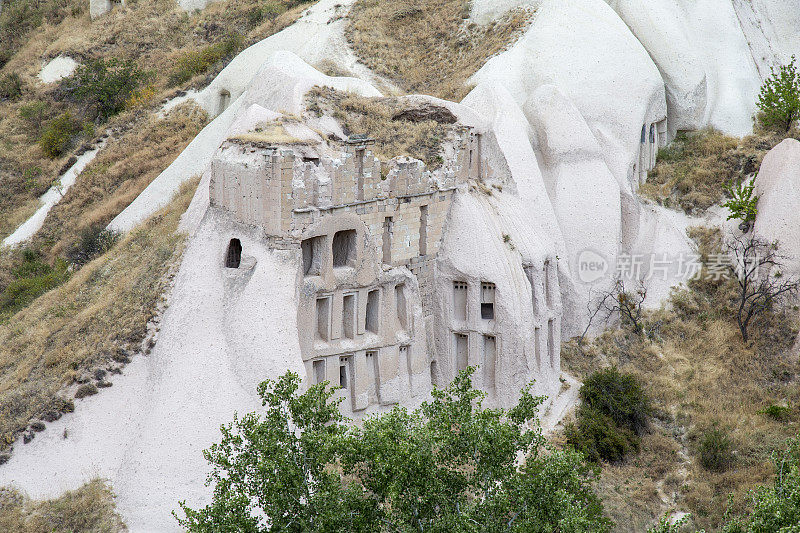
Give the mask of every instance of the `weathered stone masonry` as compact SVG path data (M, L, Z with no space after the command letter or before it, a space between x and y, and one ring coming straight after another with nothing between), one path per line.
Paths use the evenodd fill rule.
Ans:
M459 303L447 295L446 307L454 309L452 320L436 315L436 260L454 194L466 193L467 185L491 174L491 170L481 157L481 137L465 127L460 131L453 157L440 170L427 170L422 162L402 156L383 164L371 153L368 139L354 139L332 154L323 147L300 143L285 145L227 140L211 167L210 198L212 207L228 212L238 222L263 228L265 238L274 247L298 251L298 330L302 356L310 382L328 381L342 387L348 409L357 412L372 406L392 404L428 392L433 381L448 382L455 372L468 364L484 367L478 384L492 394L494 367L512 364L503 358L501 335L494 319L495 286L493 280L479 280L469 285L479 316L457 318ZM550 322L550 335L541 337L545 352L547 343L557 342L558 316ZM436 338L444 334L453 339L452 349L440 350ZM234 255L243 253L234 243ZM459 340L481 346L464 346Z

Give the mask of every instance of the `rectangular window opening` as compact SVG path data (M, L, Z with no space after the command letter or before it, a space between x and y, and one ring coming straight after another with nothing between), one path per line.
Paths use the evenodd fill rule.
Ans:
M313 374L314 384L318 384L322 383L326 381L325 360L322 359L318 360L314 360L312 363L312 368Z
M467 317L467 282L455 281L453 283L453 310L455 320L465 321Z
M379 330L380 313L379 304L379 289L369 291L367 299L365 323L365 330L378 334Z
M351 339L355 338L356 324L356 294L348 294L343 296L342 333L345 338Z
M412 366L410 345L401 345L399 349L400 360L405 362L408 379L410 388L412 385L412 375L413 373Z
M483 364L484 388L492 392L495 388L496 359L497 354L496 337L485 335L483 338Z
M427 255L427 236L428 214L428 205L424 205L420 207L420 218L419 241L419 255L423 256Z
M370 392L371 401L380 401L380 376L378 352L376 351L367 351L365 355L366 359L366 370L368 374L368 381L370 389L369 394Z
M385 217L383 228L383 239L382 243L383 263L388 264L392 263L391 255L392 257L391 249L392 245L393 219L392 217Z
M399 284L395 286L395 296L397 317L401 328L404 330L408 330L407 309L407 304L405 294L405 284Z
M456 366L456 370L459 371L466 369L469 363L468 335L456 333L455 336Z
M322 298L318 298L316 302L317 332L317 338L327 342L330 338L330 297L326 297Z
M332 245L333 259L333 264L334 268L349 267L355 266L356 254L356 241L357 233L354 229L335 232Z
M322 251L324 237L322 236L306 239L301 242L301 246L303 262L303 271L305 276L313 276L320 275L321 271L322 257Z
M357 201L364 201L364 163L365 149L357 149L355 155L355 159L357 182Z
M340 357L339 376L339 385L341 388L349 391L350 383L350 378L349 363L350 361L349 357Z
M494 308L496 288L494 283L483 282L485 283L481 283L481 318L487 320L494 320L495 316L495 312Z

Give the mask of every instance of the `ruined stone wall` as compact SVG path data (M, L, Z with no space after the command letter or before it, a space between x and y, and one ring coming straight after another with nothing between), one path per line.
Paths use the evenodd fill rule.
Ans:
M455 357L450 351L434 355L439 324L435 321L436 297L436 260L454 196L470 182L491 175L491 170L481 157L481 138L465 128L442 167L432 171L416 160L401 156L382 165L365 142L344 145L342 152L321 154L309 146L264 147L228 140L212 163L210 186L211 204L231 214L237 221L262 228L271 246L296 250L298 261L298 332L304 365L311 383L326 381L341 386L346 411L355 412L427 394L436 375L430 362ZM445 326L445 331L473 332L474 342L495 340L497 352L502 349L501 336L492 325L476 319L460 325Z

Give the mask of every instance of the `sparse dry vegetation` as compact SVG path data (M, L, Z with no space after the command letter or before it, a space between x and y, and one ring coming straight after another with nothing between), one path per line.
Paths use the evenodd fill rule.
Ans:
M346 135L365 134L376 142L372 148L377 157L384 160L401 155L407 155L421 160L433 169L441 166L443 159L441 155L442 145L450 130L448 122L456 119L448 117L449 111L442 109L437 118L435 112L431 117L411 118L404 112L414 107L398 98L368 98L327 88L315 88L306 95L307 112L318 115L329 115L338 119Z
M121 518L116 512L114 504L114 495L109 485L102 480L96 479L73 491L69 491L55 499L39 501L32 500L15 489L9 488L0 488L0 531L19 533L115 533L127 530Z
M703 214L709 207L722 201L725 194L725 183L737 183L756 172L767 152L787 136L761 130L741 139L728 136L712 129L706 129L701 131L687 134L682 133L668 146L659 150L656 167L649 172L647 182L638 189L640 194L668 207L679 208L690 214ZM800 131L795 131L792 136L800 139Z
M111 121L112 130L141 126L142 114L153 112L163 99L174 95L179 90L204 85L230 61L230 43L235 41L235 48L247 46L282 29L294 21L309 2L301 0L233 0L211 4L200 12L185 14L172 0L139 0L120 5L97 21L90 21L86 3L69 0L16 0L5 5L0 20L0 40L3 44L0 62L0 225L0 238L8 235L35 210L37 200L68 165L75 151L93 139L92 113L72 101L66 84L43 85L36 77L44 60L65 54L84 64L97 60L134 61L139 68L155 73L155 78L132 95L126 107L139 113L125 113ZM69 141L60 137L54 159L48 158L38 143L41 126L66 112L71 113L79 127ZM178 60L192 55L203 58L202 68L191 68L177 87L170 87L170 77ZM20 111L33 106L35 124L21 116ZM180 139L171 149L174 159L184 145ZM202 52L210 49L224 53L210 54Z
M796 310L774 308L754 324L751 342L743 343L735 318L735 282L695 279L672 295L669 308L648 312L644 319L651 335L643 338L629 331L616 330L603 333L582 351L574 339L562 349L562 362L566 370L584 377L597 368L615 366L640 378L655 408L652 432L642 438L641 451L621 464L604 465L600 488L607 511L620 532L642 532L667 510L691 511L695 525L712 531L720 525L732 492L734 515L747 509L749 490L772 479L770 452L782 447L785 439L797 433L800 421L798 380L800 365L791 347L797 335ZM718 252L721 241L718 232L699 228L692 231L703 257ZM775 405L788 406L777 418L769 415Z
M347 36L354 50L363 62L376 72L395 82L403 89L411 93L423 93L457 101L468 93L467 79L481 68L487 59L508 47L530 22L533 13L520 9L511 11L504 19L482 26L468 22L470 2L466 0L401 0L389 2L378 0L358 0L351 10Z
M165 276L181 254L183 237L175 232L180 216L188 206L196 181L185 187L170 206L124 237L108 252L84 266L60 287L41 296L31 305L18 312L0 327L0 447L8 447L31 420L42 417L49 412L59 413L70 409L71 401L65 401L62 390L77 380L82 370L115 361L124 362L129 352L136 350L145 336L147 322L153 317L168 281Z
M49 257L62 256L80 237L82 231L91 226L105 226L144 190L174 159L207 123L206 113L192 104L185 104L174 109L163 119L143 111L133 112L128 116L120 117L121 129L85 170L59 203L50 212L42 228L33 241L50 250Z

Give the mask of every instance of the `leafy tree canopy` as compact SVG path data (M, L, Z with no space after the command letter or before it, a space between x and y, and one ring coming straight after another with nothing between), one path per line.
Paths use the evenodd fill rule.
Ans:
M386 414L366 418L361 428L351 426L339 410L334 390L321 383L300 394L300 378L293 372L258 386L266 412L248 414L222 427L222 440L204 453L213 468L207 483L214 486L213 503L197 511L180 502L186 517L177 520L192 532L461 532L607 532L610 526L591 484L597 472L576 452L551 450L546 444L535 416L543 398L531 396L530 387L523 390L518 405L510 410L482 408L483 393L472 388L472 368L461 373L445 390L434 389L431 400L412 412L398 406Z
M790 63L786 65L780 66L778 70L771 69L771 76L765 80L762 86L757 105L761 113L759 119L765 127L785 132L789 131L794 123L800 118L800 78L795 63L795 57L792 56Z

